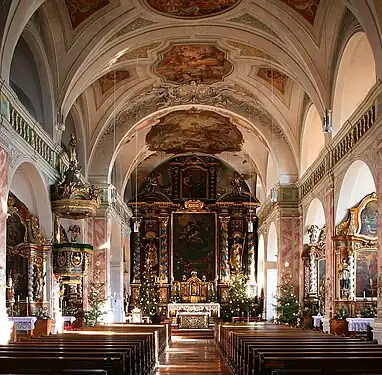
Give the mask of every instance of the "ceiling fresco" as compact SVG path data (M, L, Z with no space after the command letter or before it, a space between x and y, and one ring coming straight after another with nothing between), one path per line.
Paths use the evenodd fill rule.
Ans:
M146 141L151 151L162 151L176 154L188 152L197 152L213 154L217 154L226 151L234 152L240 151L243 143L243 137L241 133L229 118L220 115L212 111L201 110L193 108L190 110L185 110L172 112L161 118L159 123L153 126L146 136Z
M154 72L168 82L183 84L194 81L198 83L211 84L216 82L223 81L223 78L230 74L233 69L233 65L226 59L224 52L218 49L215 45L209 44L177 44L172 46L169 50L163 53L159 62L154 67Z
M73 29L74 29L78 26L89 17L97 11L109 4L111 0L91 0L93 1L85 0L65 0L65 4L67 8Z
M241 0L146 0L146 3L155 10L167 16L187 18L195 18L211 16L231 9L238 4Z
M313 24L317 11L320 0L280 0L290 6L303 16L306 20Z
M108 91L119 84L121 82L125 80L130 78L130 74L129 71L121 70L117 71L112 71L99 78L98 82L99 82L102 94L106 93Z
M285 90L289 77L283 73L273 68L267 68L263 67L258 69L257 75L261 78L267 82L281 93L285 95Z

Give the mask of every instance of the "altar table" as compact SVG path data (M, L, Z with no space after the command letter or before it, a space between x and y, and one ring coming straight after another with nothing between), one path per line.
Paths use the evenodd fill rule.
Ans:
M186 312L180 312L177 314L178 320L178 328L181 329L208 329L209 327L209 318L210 314L207 312L194 312L190 313Z
M372 323L374 323L375 319L376 318L347 318L348 326L349 333L350 332L367 332L367 327Z
M220 303L169 303L168 306L168 319L172 316L176 316L180 312L192 313L197 312L208 312L211 316L215 316L220 317Z
M33 331L33 330L35 327L35 323L37 320L38 319L34 316L31 316L27 317L15 317L12 319L11 317L7 318L11 321L13 320L16 327L16 331Z

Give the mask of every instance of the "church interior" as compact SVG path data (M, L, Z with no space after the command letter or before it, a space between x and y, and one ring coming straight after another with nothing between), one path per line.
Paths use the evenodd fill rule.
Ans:
M0 374L267 374L382 374L382 271L382 229L378 219L382 186L382 1L374 0L2 0L0 10L0 350Z

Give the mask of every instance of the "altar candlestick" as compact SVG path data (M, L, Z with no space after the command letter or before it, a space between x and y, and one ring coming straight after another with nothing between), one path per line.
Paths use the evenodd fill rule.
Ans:
M20 295L18 295L17 297L17 301L19 304L20 300Z
M363 298L366 299L366 292L364 290L363 294Z

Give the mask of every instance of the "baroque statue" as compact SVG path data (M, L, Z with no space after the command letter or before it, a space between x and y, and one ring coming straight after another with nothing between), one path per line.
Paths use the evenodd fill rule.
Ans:
M308 227L307 232L309 235L309 242L312 243L317 243L319 240L319 229L317 225L310 225L312 226Z
M338 266L340 285L340 296L342 299L346 299L349 297L350 283L350 274L349 265L346 259L347 258L343 258L342 263Z
M233 272L237 274L241 272L242 268L242 263L243 247L241 235L237 234L234 237L234 241L232 246L230 260L230 264Z

